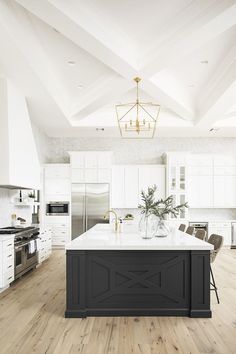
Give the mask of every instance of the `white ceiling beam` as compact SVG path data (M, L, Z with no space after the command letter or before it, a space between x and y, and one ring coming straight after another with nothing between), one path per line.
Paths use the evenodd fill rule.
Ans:
M218 120L223 118L231 106L235 105L236 85L236 45L234 45L224 59L217 69L214 74L208 82L207 86L201 90L201 95L198 100L198 107L200 107L197 113L196 125L203 125L211 125Z
M107 105L112 102L118 98L123 94L128 91L134 86L132 82L128 82L128 81L121 77L114 76L110 76L105 79L103 77L98 85L97 83L93 88L88 90L88 92L84 94L81 100L73 106L70 115L72 120L79 120L84 118L99 109L103 106Z
M37 38L32 30L31 24L24 10L14 2L5 0L0 2L0 26L7 34L6 38L10 37L12 41L23 55L26 60L46 89L66 117L68 114L68 107L62 87L53 72L53 69L44 52Z
M191 20L190 16L187 16L186 12L193 8L189 8L184 12L182 13L177 24L186 21L186 17L189 21L175 32L171 25L166 30L167 35L170 31L169 37L165 34L163 38L156 43L155 48L151 48L149 52L146 55L146 59L143 66L140 70L141 74L146 77L151 77L163 69L169 66L174 62L176 62L176 55L172 55L176 52L179 60L193 52L208 42L236 24L236 0L229 1L217 1L208 9L206 9L204 13ZM196 2L192 2L192 6L196 6Z
M104 32L99 26L94 26L95 19L91 19L91 13L87 14L87 12L76 14L67 2L60 2L52 0L44 0L40 2L40 7L37 0L15 0L29 11L57 30L76 44L85 50L129 82L137 75L137 69L134 65L133 54L129 52L129 43L125 48L122 39L118 41L118 44L123 43L123 46L119 46L114 41L115 35L110 39L108 31ZM191 121L194 117L193 111L188 109L181 103L177 103L175 98L150 81L147 85L148 89L148 93L152 92L152 96L160 102L158 103L165 105L181 117ZM104 96L101 95L101 105L103 105L106 97L106 90ZM99 103L98 99L94 107L98 108ZM80 118L80 111L78 111L77 117ZM146 80L144 76L143 82ZM84 106L81 110L85 110ZM125 55L125 52L130 53Z

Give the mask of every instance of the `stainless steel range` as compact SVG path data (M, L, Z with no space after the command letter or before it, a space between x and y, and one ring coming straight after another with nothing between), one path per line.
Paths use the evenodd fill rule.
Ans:
M38 258L37 241L39 233L39 229L35 227L29 227L23 228L15 227L8 227L0 229L0 234L15 234L14 242L15 256L15 279L20 277L31 269L35 268L38 262Z

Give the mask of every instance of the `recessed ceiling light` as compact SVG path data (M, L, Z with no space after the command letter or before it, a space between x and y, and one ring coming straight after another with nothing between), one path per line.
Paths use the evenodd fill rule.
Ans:
M193 84L188 85L189 88L194 88L196 86Z
M85 86L81 85L77 85L78 90L79 89L81 89Z
M203 60L202 59L201 64L208 64L209 63L208 60Z
M218 128L212 128L208 131L212 132L216 132L220 129Z
M71 60L70 59L67 63L72 66L75 65L75 61Z
M57 33L60 33L59 30L58 30L55 28L52 29Z

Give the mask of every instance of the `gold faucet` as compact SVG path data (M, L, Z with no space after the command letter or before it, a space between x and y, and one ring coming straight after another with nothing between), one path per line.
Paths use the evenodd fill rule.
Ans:
M112 209L111 209L107 211L104 216L104 219L108 219L108 215L109 213L113 213L115 216L115 230L117 233L118 229L118 224L119 226L118 217L118 216L116 212Z

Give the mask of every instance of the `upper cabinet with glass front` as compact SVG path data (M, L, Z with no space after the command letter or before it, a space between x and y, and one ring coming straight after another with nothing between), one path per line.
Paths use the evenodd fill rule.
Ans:
M173 195L174 199L174 204L177 205L182 204L188 201L188 195L187 197L188 192L187 183L187 169L189 152L169 152L164 154L163 158L166 165L166 196ZM178 218L181 219L185 219L187 216L187 208L186 210L181 211Z

